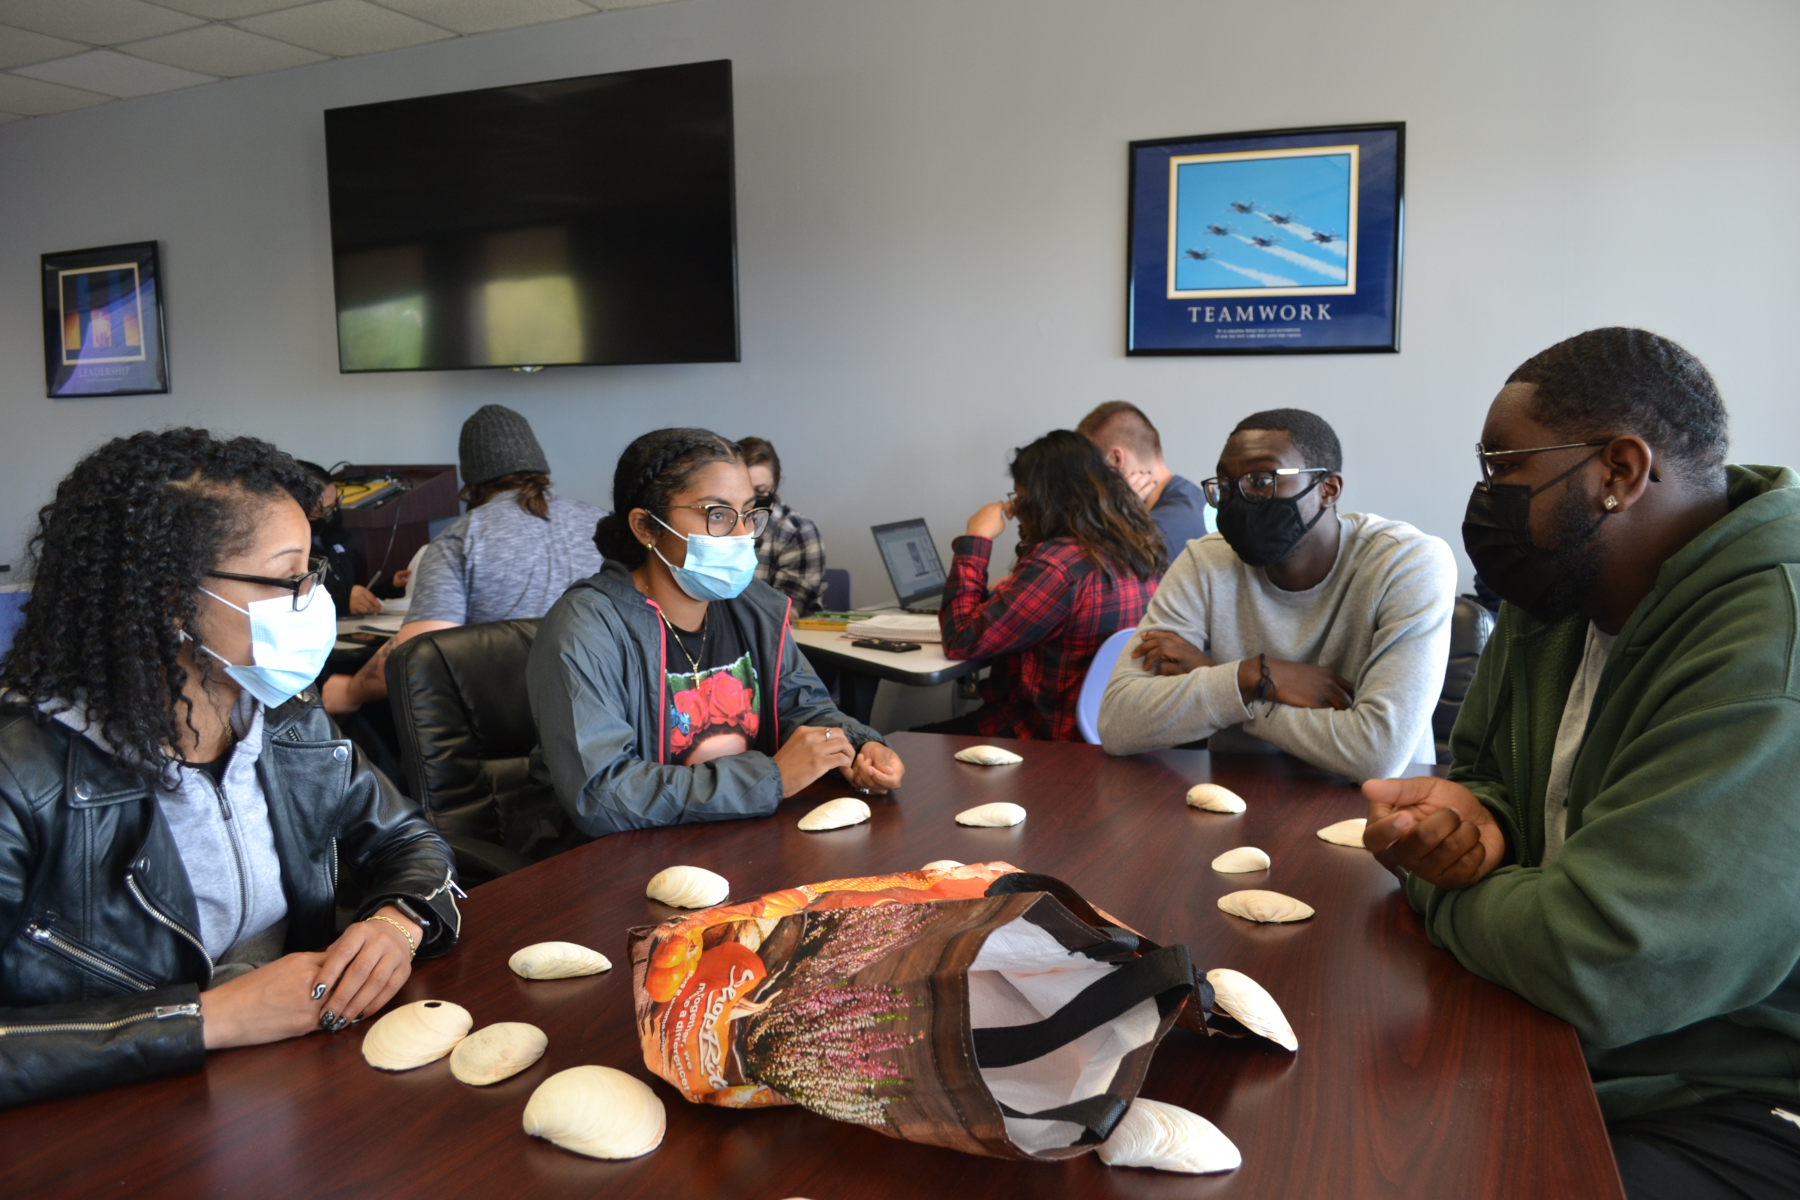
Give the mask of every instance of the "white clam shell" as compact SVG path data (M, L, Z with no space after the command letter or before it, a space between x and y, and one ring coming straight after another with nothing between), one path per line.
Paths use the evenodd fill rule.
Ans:
M730 894L730 885L725 878L709 870L694 866L680 865L664 869L652 878L646 888L646 896L673 907L695 909L712 907L724 902Z
M1238 1148L1208 1120L1180 1107L1138 1097L1108 1139L1096 1149L1100 1160L1110 1166L1149 1168L1195 1174L1215 1173L1236 1170L1243 1161Z
M980 745L965 748L954 755L956 761L986 766L1012 765L1022 762L1023 758L1017 754L999 747L988 745Z
M526 1023L502 1022L485 1027L462 1039L449 1056L451 1074L460 1081L473 1086L485 1086L510 1077L532 1065L543 1055L547 1047L547 1036L537 1027Z
M855 825L870 819L871 810L865 802L852 796L829 801L814 808L799 820L798 826L800 830L809 832L831 830Z
M1233 1018L1253 1032L1292 1051L1298 1051L1298 1042L1290 1024L1274 999L1260 984L1237 970L1219 968L1207 971L1207 979L1214 989L1214 1008Z
M957 814L955 819L958 824L979 827L1006 827L1019 824L1026 819L1026 810L1019 805L1007 802L996 802L975 807Z
M574 1152L596 1158L622 1159L639 1157L659 1147L665 1133L666 1115L663 1103L645 1083L624 1072L604 1066L584 1065L554 1073L536 1088L525 1108L522 1121L524 1132Z
M379 1069L394 1071L409 1070L444 1058L468 1033L474 1021L467 1010L448 1001L422 1000L401 1006L376 1021L364 1036L361 1053L369 1064Z
M1324 841L1338 845L1364 849L1363 832L1367 823L1367 818L1354 818L1335 823L1317 831L1317 836Z
M598 952L578 944L560 941L535 943L514 953L508 960L509 967L522 978L538 980L554 980L596 974L610 970L612 965L606 957Z
M941 859L924 864L921 870L952 870L965 865L957 860Z
M1273 891L1251 889L1233 892L1219 898L1218 906L1223 912L1256 922L1277 923L1305 920L1314 916L1314 908L1300 901Z
M1194 786L1187 792L1186 801L1189 806L1208 811L1233 814L1245 812L1247 805L1237 794L1217 784L1203 783Z
M1211 867L1214 871L1225 873L1241 873L1268 870L1272 862L1267 853L1256 847L1246 846L1232 849L1219 855L1212 860Z

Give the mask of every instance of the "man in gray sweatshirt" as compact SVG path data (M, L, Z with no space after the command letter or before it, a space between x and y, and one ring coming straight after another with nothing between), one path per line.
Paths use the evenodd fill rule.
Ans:
M1240 422L1225 445L1216 477L1201 485L1217 513L1218 532L1192 542L1175 558L1139 626L1139 636L1117 660L1100 706L1099 730L1108 753L1127 754L1208 739L1212 751L1286 752L1356 781L1397 775L1411 762L1434 762L1430 718L1444 680L1456 579L1455 564L1446 543L1404 523L1369 514L1337 514L1343 456L1336 434L1323 419L1302 410L1280 409L1256 414Z

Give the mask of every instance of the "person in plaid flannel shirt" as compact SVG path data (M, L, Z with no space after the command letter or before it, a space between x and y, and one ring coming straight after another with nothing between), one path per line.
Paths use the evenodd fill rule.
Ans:
M969 519L966 535L956 539L939 619L945 655L951 659L992 658L990 676L981 683L982 708L955 720L926 727L929 731L1079 742L1075 709L1082 682L1096 651L1111 633L1136 626L1154 594L1166 551L1161 534L1126 481L1084 435L1057 429L1016 451L1010 468L1015 490L1005 501L987 504ZM1019 522L1018 558L1011 574L990 589L987 580L992 546L1010 517Z
M825 586L826 557L823 539L815 523L782 503L778 493L781 477L780 460L773 446L763 438L749 437L739 440L759 504L771 508L771 520L757 544L758 558L757 577L792 599L795 617L806 617L820 610Z

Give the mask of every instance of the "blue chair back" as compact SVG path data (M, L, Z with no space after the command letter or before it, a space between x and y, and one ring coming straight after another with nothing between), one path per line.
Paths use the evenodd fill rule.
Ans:
M1103 642L1090 664L1078 695L1076 715L1078 729L1087 744L1101 744L1101 739L1097 724L1102 695L1116 663L1126 644L1136 633L1136 627L1118 630Z
M23 624L22 607L31 595L29 589L24 587L13 589L0 590L0 658L9 651L17 630Z
M827 568L825 572L825 586L821 601L823 609L831 611L848 611L851 606L851 574L847 569L835 568Z

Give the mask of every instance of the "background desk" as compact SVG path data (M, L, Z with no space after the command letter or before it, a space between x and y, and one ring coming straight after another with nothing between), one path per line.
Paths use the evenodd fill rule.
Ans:
M918 651L892 652L856 647L838 631L795 629L793 637L815 669L828 664L839 672L840 707L845 713L865 724L869 723L879 682L884 679L911 686L928 687L966 677L985 667L986 659L949 660L938 643L923 643Z
M612 1200L924 1197L1420 1197L1617 1199L1622 1193L1573 1028L1470 974L1429 944L1391 876L1364 851L1324 844L1314 830L1366 810L1356 790L1288 759L1172 752L1119 760L1083 744L1008 743L1026 756L1019 767L983 768L954 763L950 753L975 739L901 733L893 741L909 768L900 796L874 799L871 823L821 834L799 833L795 820L842 787L809 788L771 818L619 834L479 887L463 903L465 939L450 958L420 965L399 997L460 1002L477 1022L531 1021L549 1034L548 1054L523 1074L481 1090L455 1082L443 1061L403 1074L377 1073L360 1059L362 1029L210 1055L204 1071L0 1113L0 1155L8 1197L122 1195L297 1197L604 1196ZM1173 1030L1158 1050L1143 1094L1203 1113L1241 1147L1245 1165L1232 1175L1197 1177L1106 1167L1091 1155L1058 1165L983 1158L902 1142L793 1107L736 1112L688 1103L657 1079L669 1126L660 1150L627 1163L588 1160L524 1136L519 1119L530 1092L552 1072L583 1063L609 1064L647 1079L633 1021L625 929L674 915L642 894L647 879L663 866L689 862L723 872L740 898L803 882L910 868L938 858L1009 863L1060 877L1158 942L1188 944L1198 965L1238 967L1269 988L1297 1030L1299 1052ZM534 984L511 975L506 958L529 942L568 939L600 949L617 965L602 976ZM1314 904L1318 916L1303 924L1262 927L1222 915L1213 902L1226 891L1270 885ZM966 829L952 822L960 808L1001 799L1025 804L1030 817L1012 829ZM1249 812L1234 818L1186 808L1185 788L1210 777L1245 796ZM1270 874L1217 875L1205 865L1224 848L1258 844L1274 858Z

